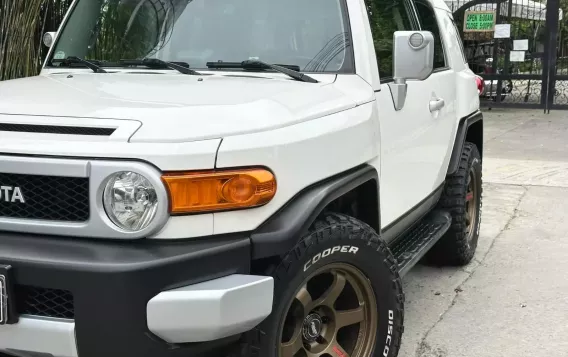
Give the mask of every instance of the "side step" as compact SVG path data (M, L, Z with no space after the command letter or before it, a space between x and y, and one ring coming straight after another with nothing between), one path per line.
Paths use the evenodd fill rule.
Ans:
M411 229L398 238L390 248L397 261L399 273L402 277L411 269L446 232L450 227L452 219L449 213L445 211L441 211L437 210L430 213Z

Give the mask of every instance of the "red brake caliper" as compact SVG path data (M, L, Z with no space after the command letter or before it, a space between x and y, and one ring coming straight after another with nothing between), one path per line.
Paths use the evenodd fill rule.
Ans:
M334 346L333 349L335 353L336 353L338 357L345 357L345 354L336 346Z

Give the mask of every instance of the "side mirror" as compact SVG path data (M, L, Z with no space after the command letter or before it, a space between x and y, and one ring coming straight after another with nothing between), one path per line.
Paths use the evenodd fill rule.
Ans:
M55 39L57 33L55 32L48 32L44 34L43 39L43 44L48 48L52 46Z
M393 36L393 83L389 83L394 104L396 110L402 109L406 98L407 88L406 80L425 80L430 76L433 70L434 56L434 38L431 32L425 31L396 31Z

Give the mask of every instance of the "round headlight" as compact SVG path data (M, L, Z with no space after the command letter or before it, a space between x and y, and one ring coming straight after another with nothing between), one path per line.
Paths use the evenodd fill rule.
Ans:
M158 202L156 190L147 178L140 174L133 172L119 172L112 176L105 187L103 200L106 213L113 223L123 230L134 232L142 230L150 225L156 215L158 206Z

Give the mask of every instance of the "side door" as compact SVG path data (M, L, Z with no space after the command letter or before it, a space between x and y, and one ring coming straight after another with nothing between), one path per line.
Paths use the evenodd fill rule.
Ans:
M427 1L422 8L413 0L366 0L371 30L376 53L381 83L380 90L375 92L380 124L381 170L380 187L381 225L384 230L420 206L443 182L449 157L447 150L455 121L455 79L447 63L434 10ZM388 83L393 81L393 39L394 31L422 30L432 31L436 40L434 73L425 81L408 81L406 102L401 110L396 111Z
M452 65L452 56L458 48L452 45L450 35L454 29L450 27L452 24L446 21L448 14L445 10L434 8L429 0L413 0L422 30L432 32L435 38L434 73L424 82L431 92L431 97L435 100L441 97L444 101L444 107L438 112L431 112L431 117L434 122L435 128L432 135L431 140L436 142L435 167L437 173L433 189L444 183L455 139L455 133L458 122L458 98L457 74ZM448 52L453 49L453 53Z

